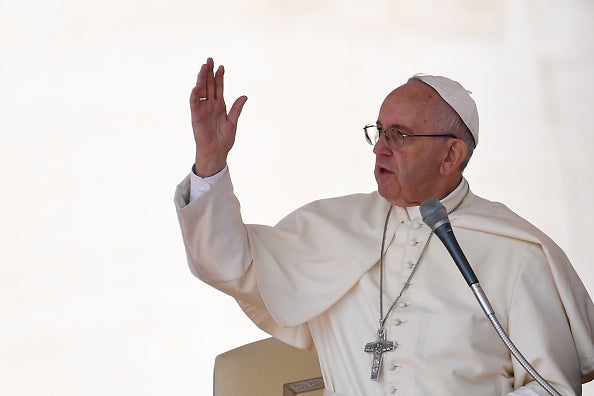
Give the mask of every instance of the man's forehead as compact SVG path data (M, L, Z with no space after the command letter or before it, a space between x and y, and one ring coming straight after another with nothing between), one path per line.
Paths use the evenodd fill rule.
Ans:
M436 119L434 115L435 110L439 108L446 109L450 106L429 86L419 81L411 80L393 90L386 98L381 106L377 122L380 125L387 128L399 128L409 133L422 133L424 128L427 128L426 134L438 127L434 123Z
M382 105L383 110L397 110L406 107L407 111L423 112L433 110L440 102L446 105L448 105L433 88L426 84L417 80L409 80L404 84L394 89L385 99Z
M438 109L446 109L450 107L443 99L433 88L422 82L415 80L409 80L404 84L396 88L387 96L381 107L389 113L404 111L409 112L414 112L418 115L425 114L428 116Z

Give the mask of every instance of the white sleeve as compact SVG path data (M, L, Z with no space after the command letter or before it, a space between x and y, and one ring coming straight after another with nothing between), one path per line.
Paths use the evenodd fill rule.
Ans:
M197 185L205 195L189 204L192 174L185 178L177 187L174 200L189 266L193 274L203 281L235 298L248 316L260 329L289 344L302 349L313 349L313 343L308 325L304 324L293 327L282 327L271 316L262 300L255 269L251 264L252 256L247 228L241 217L239 202L233 192L233 188L228 170L226 169L211 177L218 180L214 181L197 177Z
M209 191L218 181L220 181L227 172L228 168L226 165L222 170L215 174L209 177L203 178L199 176L194 173L194 167L192 167L192 171L190 174L190 196L189 203L193 202L205 193Z

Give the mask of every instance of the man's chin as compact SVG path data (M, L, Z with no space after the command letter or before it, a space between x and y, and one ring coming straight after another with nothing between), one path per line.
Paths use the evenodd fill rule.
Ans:
M392 205L403 207L410 206L413 205L407 202L409 201L404 200L402 195L400 189L394 187L393 183L385 183L380 180L379 179L377 185L378 189L377 190L380 196L381 196Z
M379 195L386 199L388 201L392 203L396 201L397 195L393 189L382 185L382 183L378 183L378 191Z

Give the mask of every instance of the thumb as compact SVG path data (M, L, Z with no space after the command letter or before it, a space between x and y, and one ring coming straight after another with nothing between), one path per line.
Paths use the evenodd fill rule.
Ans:
M247 101L247 96L242 96L237 99L236 99L231 108L228 115L228 118L233 124L237 125L238 120L244 105Z

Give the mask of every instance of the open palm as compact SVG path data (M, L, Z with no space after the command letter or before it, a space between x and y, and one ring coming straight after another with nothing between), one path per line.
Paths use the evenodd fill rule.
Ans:
M221 65L214 74L214 63L212 58L208 58L207 62L203 64L199 72L196 85L193 89L190 98L192 125L196 147L196 155L195 170L198 175L204 177L210 176L221 170L226 164L228 154L234 143L238 119L244 104L247 100L246 96L239 97L232 105L231 110L227 113L224 97L224 69Z

